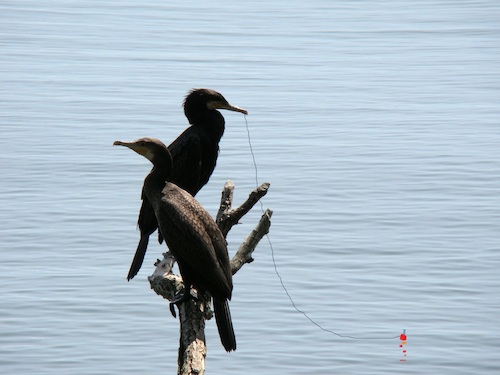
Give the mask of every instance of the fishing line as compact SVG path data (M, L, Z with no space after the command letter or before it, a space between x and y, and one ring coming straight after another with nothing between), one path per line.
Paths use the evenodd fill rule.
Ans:
M400 337L400 335L389 337L364 337L347 335L343 335L329 329L327 329L322 326L314 320L305 312L297 307L293 299L285 285L283 279L278 270L274 254L274 249L270 238L268 234L266 234L267 241L271 250L271 254L274 270L279 280L281 285L291 304L295 310L301 314L313 324L323 331L333 334L339 337L352 339L359 340L392 340ZM246 115L244 115L245 123L246 128L249 147L251 154L253 162L255 173L255 179L256 187L260 186L259 185L258 178L258 169L255 156L252 145L250 133ZM262 213L264 213L264 207L261 199L259 200L260 204Z

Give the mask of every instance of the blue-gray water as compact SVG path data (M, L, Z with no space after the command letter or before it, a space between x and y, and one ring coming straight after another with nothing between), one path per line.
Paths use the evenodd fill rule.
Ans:
M269 246L264 240L255 252L255 261L237 274L231 307L238 343L236 353L224 353L212 321L207 325L208 374L334 374L493 374L499 372L500 244L500 3L496 1L218 1L15 1L0 2L0 239L0 372L4 374L175 374L179 323L170 316L167 304L150 290L147 277L164 248L152 243L139 276L128 284L125 279L138 239L136 224L142 181L151 165L137 154L110 146L114 140L131 140L148 135L170 142L188 125L181 109L182 98L191 87L209 87L220 91L231 103L249 109L248 121L260 180L273 184L263 205L274 210L271 234L277 266L297 305L324 327L347 336L392 337L407 329L407 362L403 364L399 340L348 340L319 330L291 306L275 275ZM226 127L217 169L197 199L215 215L222 186L229 177L236 185L235 203L241 202L256 183L243 115L225 111ZM261 215L256 209L229 236L231 254Z

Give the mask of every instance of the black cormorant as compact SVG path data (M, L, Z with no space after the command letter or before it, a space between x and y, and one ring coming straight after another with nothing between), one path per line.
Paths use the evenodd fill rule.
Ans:
M217 325L222 344L227 351L236 350L236 342L228 302L231 298L233 286L231 269L227 249L226 241L218 226L207 211L201 206L193 196L170 181L172 169L172 158L167 148L161 141L151 138L142 138L133 142L127 142L115 141L114 145L126 146L153 162L153 168L144 181L143 191L143 199L147 199L152 208L160 231L163 235L167 245L176 258L185 286L184 297L189 298L190 287L194 286L199 289L209 291L213 298L214 311Z
M224 109L248 114L246 110L232 105L219 93L213 90L203 88L192 90L186 97L184 103L184 112L191 126L186 129L181 135L167 147L173 159L173 168L169 180L188 192L193 196L207 183L215 167L219 150L219 142L224 132L225 124L224 116L216 109ZM156 219L150 204L143 192L142 197L143 202L140 210L138 222L140 233L140 240L127 277L128 280L132 279L138 272L143 262L150 236L157 228ZM159 241L162 242L162 233L159 231Z

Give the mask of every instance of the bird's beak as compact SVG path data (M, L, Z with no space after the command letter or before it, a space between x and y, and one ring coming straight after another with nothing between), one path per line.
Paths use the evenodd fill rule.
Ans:
M115 147L116 145L123 146L129 147L128 146L126 142L119 141L116 141L113 144Z
M242 113L246 115L248 114L248 111L242 108L235 106L232 105L226 102L218 101L212 101L207 104L208 109L224 109L228 110Z
M134 149L135 142L128 142L116 141L112 144L115 146L122 146L127 147L133 149Z
M242 108L235 106L229 104L228 106L221 108L228 110L242 113L246 115L248 115L248 111Z

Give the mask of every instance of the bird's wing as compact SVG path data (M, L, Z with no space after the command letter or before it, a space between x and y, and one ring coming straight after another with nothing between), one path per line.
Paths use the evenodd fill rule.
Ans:
M137 274L141 267L147 250L150 235L158 228L156 216L154 210L143 189L142 196L142 203L138 220L138 226L140 230L140 240L137 247L127 278L129 280L133 278Z
M138 221L138 226L141 232L146 232L149 234L153 233L158 227L156 218L154 210L146 195L143 190L141 197L142 203L139 214Z
M221 269L222 269L225 274L225 277L228 283L232 285L232 275L230 261L227 246L227 242L223 235L218 226L211 216L205 211L208 214L200 216L200 220L201 219L211 238L211 242L215 251L217 260Z
M193 131L191 127L187 129L175 140L168 147L173 159L173 169L169 180L187 191L194 196L200 189L199 183L202 166L201 162L203 155L202 143L199 134Z
M217 226L207 211L191 196L174 185L168 183L163 192L162 203L160 209L160 227L167 226L162 232L169 248L180 261L188 265L196 274L197 281L214 294L218 294L230 299L232 288L232 281L226 243Z

